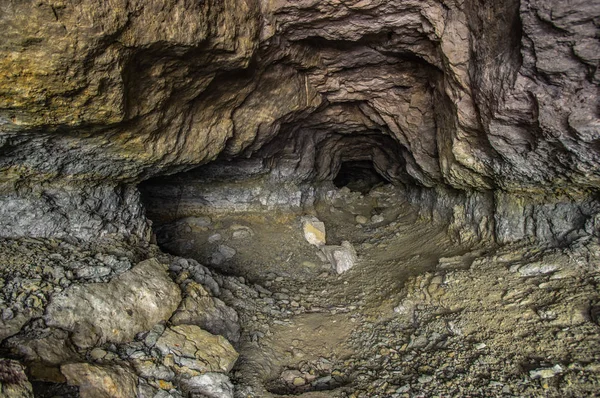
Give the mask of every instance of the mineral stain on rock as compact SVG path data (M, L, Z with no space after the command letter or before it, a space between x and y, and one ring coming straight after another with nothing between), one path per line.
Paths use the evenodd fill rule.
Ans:
M600 386L599 313L600 163L598 1L514 0L499 2L468 0L179 1L137 0L44 2L5 0L0 6L0 351L0 393L9 397L244 397L593 396Z

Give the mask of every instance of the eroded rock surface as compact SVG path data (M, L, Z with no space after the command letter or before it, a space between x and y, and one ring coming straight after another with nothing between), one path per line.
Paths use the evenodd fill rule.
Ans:
M83 349L107 342L120 343L131 341L137 333L148 330L158 322L169 319L181 301L181 293L177 285L169 278L163 265L154 259L150 259L139 264L129 271L105 284L87 285L77 285L69 288L53 298L44 317L47 325L71 331L73 342Z
M589 395L598 390L598 291L597 251L600 234L600 124L598 114L600 3L592 1L529 0L496 2L469 0L180 1L169 4L156 0L58 1L6 0L0 7L0 241L0 349L23 362L35 380L78 385L82 396L180 398L184 394L225 397L300 394L347 397L434 395ZM25 380L12 394L31 395ZM302 227L301 215L318 215ZM344 329L330 336L328 328L334 324ZM153 243L172 253L194 259L165 255ZM0 380L3 392L12 385Z
M79 387L80 398L128 398L137 396L136 379L134 374L128 369L118 366L105 367L92 365L84 363L62 365L61 370L70 385L75 385Z

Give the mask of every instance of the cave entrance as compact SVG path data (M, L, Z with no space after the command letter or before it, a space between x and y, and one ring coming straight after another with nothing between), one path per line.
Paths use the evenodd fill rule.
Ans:
M348 161L342 163L338 173L333 180L334 185L339 188L347 187L348 189L366 194L376 187L389 183L389 182L378 173L371 161L366 160L364 161Z

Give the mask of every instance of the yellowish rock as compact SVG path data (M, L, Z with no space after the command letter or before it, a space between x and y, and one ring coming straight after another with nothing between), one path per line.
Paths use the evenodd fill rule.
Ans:
M93 365L85 363L64 364L60 370L66 378L69 385L74 385L79 387L80 398L129 398L137 396L137 378L133 372L126 368L114 365L109 367Z
M238 358L238 354L228 341L221 336L214 335L194 325L179 325L167 328L161 337L157 341L156 346L167 359L162 364L172 367L174 371L192 376L207 372L229 372Z

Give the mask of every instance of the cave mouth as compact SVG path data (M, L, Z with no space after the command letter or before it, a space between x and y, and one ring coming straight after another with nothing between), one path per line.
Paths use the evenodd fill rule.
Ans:
M385 184L389 184L389 182L378 173L371 161L365 160L361 161L346 161L341 164L339 171L333 181L334 185L338 188L346 187L352 191L359 192L363 194L367 194L373 189Z

